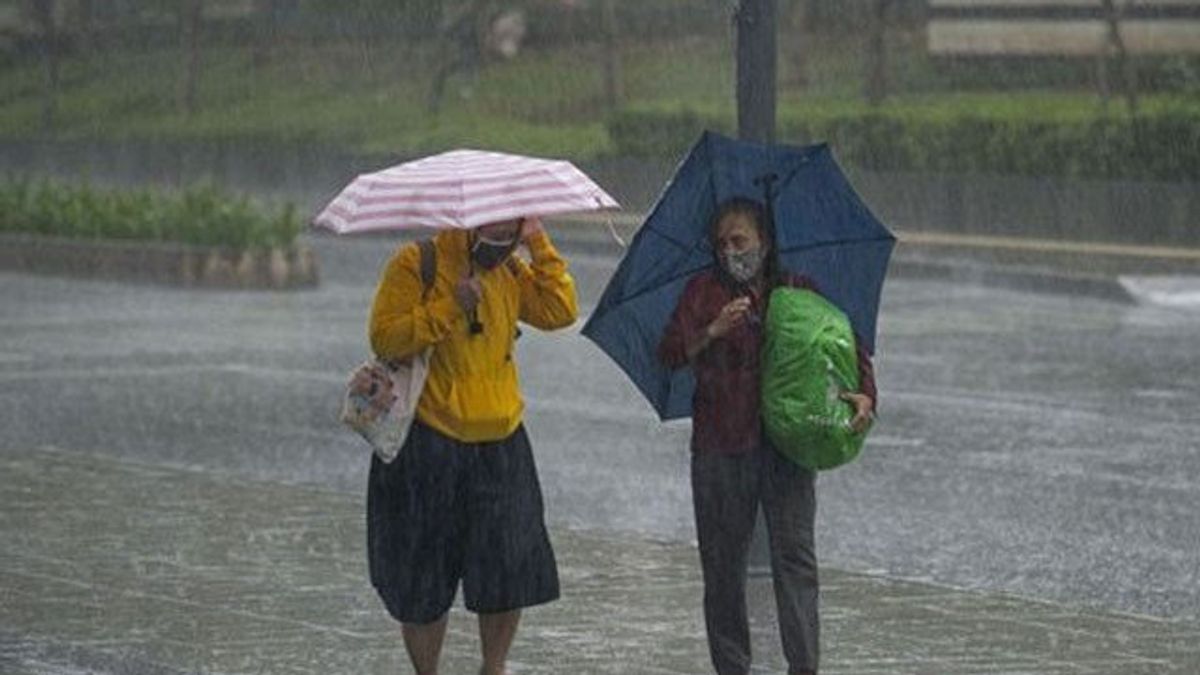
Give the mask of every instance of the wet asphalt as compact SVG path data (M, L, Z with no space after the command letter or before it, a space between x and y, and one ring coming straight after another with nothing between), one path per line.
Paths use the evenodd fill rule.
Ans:
M860 461L819 478L818 556L827 567L1167 618L1200 620L1200 358L1200 311L1189 309L895 275L885 285L877 354L881 415ZM361 442L338 427L335 415L344 376L365 354L364 327L373 284L393 240L312 238L323 272L320 288L297 292L197 291L0 273L0 422L3 450L50 450L361 495L367 463ZM693 537L687 475L687 423L661 424L620 371L575 328L554 335L525 330L518 353L532 436L553 526L688 543ZM607 252L567 245L585 313L594 304L617 261Z
M860 461L818 479L818 555L827 569L977 592L1000 592L1077 608L1187 622L1200 621L1200 352L1200 312L1193 307L1126 301L895 274L884 288L876 361L881 415ZM359 497L367 477L364 446L335 422L343 378L366 353L364 329L373 283L395 240L312 238L324 276L319 288L300 292L215 292L0 273L0 450L9 460L30 452L106 460ZM688 423L661 424L622 373L575 328L551 335L528 329L517 346L528 418L552 527L647 542L686 544L693 539L688 481ZM584 312L590 311L617 262L609 251L567 244Z

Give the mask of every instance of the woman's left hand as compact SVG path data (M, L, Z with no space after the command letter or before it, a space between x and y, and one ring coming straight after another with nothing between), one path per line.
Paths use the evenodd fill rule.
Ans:
M522 220L522 224L520 232L520 239L522 243L527 242L534 235L545 232L544 227L539 217L527 217Z
M855 408L855 415L850 421L850 429L856 433L862 433L869 427L872 420L873 405L874 403L871 397L860 393L848 392L843 392L840 396L841 400L851 403Z

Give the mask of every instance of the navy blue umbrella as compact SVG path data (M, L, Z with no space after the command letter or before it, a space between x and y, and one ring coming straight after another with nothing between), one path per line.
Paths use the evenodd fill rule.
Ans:
M634 238L583 331L624 370L664 420L691 416L694 381L690 368L671 372L657 360L657 347L686 282L696 273L716 264L707 229L719 203L736 196L766 202L774 217L776 243L782 269L812 278L824 296L843 310L870 353L874 351L878 307L884 277L895 239L860 200L824 144L800 147L739 141L706 131L689 153Z

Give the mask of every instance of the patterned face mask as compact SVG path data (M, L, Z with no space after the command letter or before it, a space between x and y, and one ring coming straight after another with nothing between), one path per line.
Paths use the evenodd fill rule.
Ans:
M765 257L765 253L762 247L758 246L741 252L724 254L722 258L725 270L736 280L741 283L747 283L757 275L761 268Z

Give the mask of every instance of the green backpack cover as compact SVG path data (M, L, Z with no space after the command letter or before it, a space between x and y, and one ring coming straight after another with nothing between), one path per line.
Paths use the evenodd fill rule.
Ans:
M772 291L767 312L762 387L763 413L767 434L777 451L798 465L811 469L830 469L852 461L860 453L866 433L852 433L849 424L854 415L853 405L839 398L839 393L858 391L859 379L855 337L846 314L816 293L808 290L782 287Z

